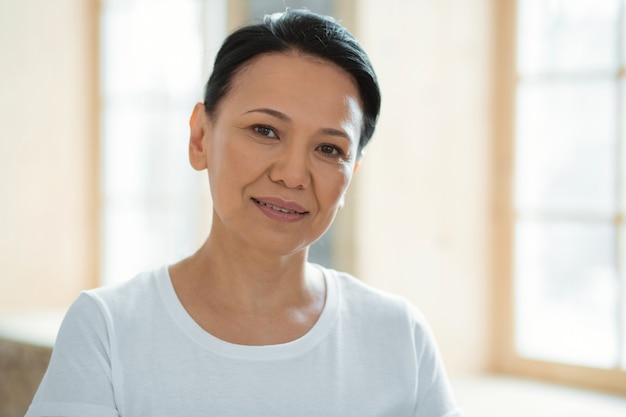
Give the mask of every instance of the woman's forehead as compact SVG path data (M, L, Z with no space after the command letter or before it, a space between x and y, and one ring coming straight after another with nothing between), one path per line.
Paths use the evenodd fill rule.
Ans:
M307 63L317 68L316 73L322 67L325 71L326 76L334 73L338 76L347 80L354 85L355 88L358 92L358 84L351 74L333 62L315 55L304 53L294 49L291 49L283 52L268 52L260 54L249 60L238 69L233 76L232 81L233 84L242 79L245 79L245 75L251 71L262 71L265 75L280 74L285 74L285 72L295 72L297 68L301 71L306 66L298 65L298 68L294 67L299 63ZM308 80L302 79L303 84Z
M311 100L315 99L323 101L329 104L337 100L345 102L348 97L362 108L362 104L357 83L353 76L335 63L313 55L290 50L285 52L274 52L261 54L252 59L233 75L231 82L229 94L241 94L252 93L265 94L265 98L270 99L275 95L286 94L290 96L295 96L299 95L305 97L309 94Z

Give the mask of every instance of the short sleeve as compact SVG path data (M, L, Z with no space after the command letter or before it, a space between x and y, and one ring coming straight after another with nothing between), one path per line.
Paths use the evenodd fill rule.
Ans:
M119 417L115 404L112 379L110 330L105 316L97 303L87 293L82 293L69 309L60 328L49 365L26 416L33 417L55 416L60 417Z
M418 384L417 403L414 417L464 417L454 399L445 369L437 347L435 339L428 325L422 315L415 309L413 312L416 319L415 332L415 342L418 355Z

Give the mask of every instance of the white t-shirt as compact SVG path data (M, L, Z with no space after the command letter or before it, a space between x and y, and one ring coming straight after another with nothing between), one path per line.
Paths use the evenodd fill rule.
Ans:
M342 417L387 416L452 417L461 416L452 396L434 340L421 314L403 299L374 290L347 274L323 268L327 290L325 306L316 324L303 337L284 344L261 346L236 345L219 339L204 331L188 314L176 296L167 267L140 275L116 287L105 287L81 293L68 312L59 332L50 364L26 416L101 417L272 416L338 416Z

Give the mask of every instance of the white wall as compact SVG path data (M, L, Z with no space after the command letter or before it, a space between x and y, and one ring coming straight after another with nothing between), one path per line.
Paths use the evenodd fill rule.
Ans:
M94 149L96 145L95 92L95 42L96 26L94 1L76 0L1 0L0 5L0 270L0 312L65 305L76 296L78 290L96 282L94 235L95 229L94 206Z
M459 374L483 371L488 365L489 327L489 273L490 193L488 185L490 170L490 47L491 3L487 0L405 0L390 2L361 0L357 3L357 34L370 56L377 71L383 94L382 113L377 131L358 172L351 204L357 204L357 273L366 281L381 288L407 296L424 312L438 340L450 373Z

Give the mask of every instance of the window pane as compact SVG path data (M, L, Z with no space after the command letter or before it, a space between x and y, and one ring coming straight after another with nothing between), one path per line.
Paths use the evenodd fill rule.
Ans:
M620 137L622 148L622 162L621 167L622 183L622 197L621 206L622 210L626 210L626 191L623 187L626 187L626 113L626 72L623 77L619 82L619 93L621 96L621 106L619 112L621 116L617 123L620 131L619 135Z
M284 0L248 0L247 4L250 12L250 15L256 18L264 15L268 13L280 12L284 11L287 4L291 8L300 8L304 7L315 12L327 15L333 15L333 4L334 0L290 0L287 2Z
M205 236L210 217L206 174L198 174L189 165L187 151L189 117L195 103L201 100L209 62L224 36L226 2L209 0L107 0L102 3L101 63L102 119L101 161L103 283L108 284L129 278L140 271L179 259L191 253Z
M623 145L626 143L626 115L623 114L626 112L626 0L622 0L621 17L621 41L622 49L621 53L622 59L622 63L620 83L621 105L621 138L623 146L623 161L626 161L626 146ZM623 270L626 268L626 247L622 252L622 296L621 300L622 304L622 327L621 329L622 341L621 348L622 346L621 368L626 371L626 271ZM626 242L626 227L622 227L622 240ZM622 208L626 208L626 192L622 192L624 199L622 202ZM626 184L626 172L622 172L622 184ZM626 171L626 166L624 165L621 167ZM622 248L626 245L623 242Z
M518 69L524 75L545 72L565 71L616 70L618 63L618 29L620 0L519 0Z
M622 49L621 53L622 61L622 66L626 66L626 0L622 0L619 19L620 19L621 35L621 43Z
M614 227L609 223L577 223L562 221L545 221L519 220L516 227L515 289L516 299L516 345L519 352L525 357L599 367L614 367L618 360L618 314L619 286L616 272Z
M517 207L521 210L575 210L613 215L616 208L616 90L614 80L582 82L525 83L518 87L517 105L515 194Z
M148 104L141 106L123 101L111 103L103 115L103 136L107 139L102 143L103 159L103 169L106 174L102 179L105 198L115 195L123 196L167 194L179 194L187 192L196 192L195 172L189 166L187 150L188 130L188 121L194 102L190 100L178 106L170 102L161 107Z
M196 248L195 242L189 236L194 236L198 221L195 216L190 216L184 201L163 201L158 199L137 198L126 201L117 200L108 205L103 222L103 250L106 261L103 266L103 277L105 283L114 283L130 278L139 272L155 268L167 263L171 263L191 254Z
M116 95L138 95L156 90L173 94L198 93L198 80L201 76L203 52L203 20L202 5L201 1L187 0L134 1L130 4L118 3L108 0L102 16L102 90L105 97Z

